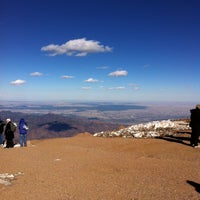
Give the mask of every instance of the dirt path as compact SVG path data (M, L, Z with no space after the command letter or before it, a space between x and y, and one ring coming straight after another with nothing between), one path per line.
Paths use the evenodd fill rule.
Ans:
M15 176L10 185L0 184L0 193L1 199L8 200L12 199L25 200L66 200L70 199L75 200L156 200L200 200L200 148L195 149L186 144L157 139L134 139L112 138L98 138L86 134L82 134L72 138L67 138L31 141L31 145L26 148L16 148L8 149L0 148L0 174L8 173ZM8 182L11 179L7 178Z

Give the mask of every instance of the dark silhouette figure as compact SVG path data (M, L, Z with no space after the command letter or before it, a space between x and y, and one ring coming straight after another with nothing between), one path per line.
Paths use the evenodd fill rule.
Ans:
M200 146L198 146L198 141L200 133L200 104L196 106L196 108L191 110L190 113L191 111L190 122L190 126L192 129L191 135L191 139L190 142L191 146L195 147L200 147Z
M197 183L192 181L187 180L187 183L193 186L198 193L200 193L200 184Z
M0 118L0 145L3 145L3 137L4 127L5 125L4 120L3 122Z
M12 131L11 124L12 123L10 119L6 119L6 123L5 134L6 144L6 148L10 148L14 147L14 141L13 143L14 136L14 132Z

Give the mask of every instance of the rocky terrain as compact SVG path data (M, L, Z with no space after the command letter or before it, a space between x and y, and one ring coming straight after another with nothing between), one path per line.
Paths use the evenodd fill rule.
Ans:
M176 122L177 127L173 131L173 135L166 134L162 137L137 137L132 133L134 137L94 137L90 134L86 133L79 134L73 137L38 140L32 140L28 142L28 147L4 149L0 147L0 156L1 160L0 169L0 187L1 199L38 200L38 199L47 200L130 200L196 200L200 200L200 148L193 148L189 145L190 131L185 123ZM173 125L173 122L169 121L161 124ZM155 128L155 122L148 126ZM186 129L179 128L184 124ZM136 127L130 128L135 131ZM125 128L122 132L129 130ZM147 127L145 123L143 127Z
M189 124L187 120L163 120L161 121L154 121L146 123L143 123L135 125L130 126L126 128L121 129L116 131L102 131L94 134L94 136L105 137L122 137L129 138L127 137L142 138L162 137L165 136L171 136L175 134L180 131L186 131L186 132L190 130Z

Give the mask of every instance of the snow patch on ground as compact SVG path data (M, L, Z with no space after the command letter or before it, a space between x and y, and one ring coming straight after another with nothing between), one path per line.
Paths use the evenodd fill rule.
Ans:
M23 173L21 172L17 172L19 173L12 174L6 173L0 174L0 184L7 186L12 184L11 183L15 178L16 176L23 175Z
M132 137L137 138L147 138L158 137L162 136L173 135L174 133L174 131L182 131L190 129L189 125L187 122L180 120L181 121L163 120L161 121L154 121L146 123L136 124L138 125L133 125L123 129L121 129L117 131L108 131L96 133L92 136L101 137L121 137L128 138Z

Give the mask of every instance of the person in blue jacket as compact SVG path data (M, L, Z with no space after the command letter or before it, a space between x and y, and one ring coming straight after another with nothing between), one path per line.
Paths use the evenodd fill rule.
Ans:
M21 118L19 123L19 127L20 139L20 145L21 147L26 146L27 146L27 136L28 126L24 119L22 118Z

